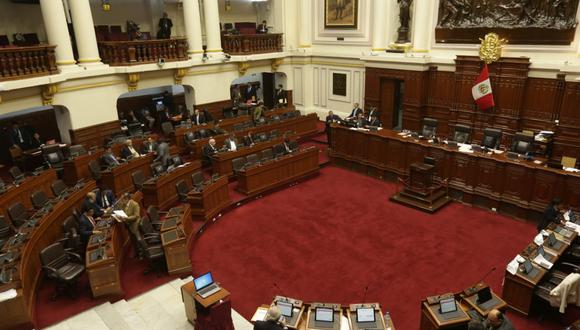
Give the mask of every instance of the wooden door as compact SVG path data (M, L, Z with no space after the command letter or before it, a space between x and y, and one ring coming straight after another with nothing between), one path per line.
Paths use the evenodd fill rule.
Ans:
M398 81L393 79L381 79L380 86L380 119L382 124L384 128L388 129L392 129L396 124L396 97Z
M262 85L263 91L264 105L269 108L271 108L275 105L274 94L275 82L274 73L264 73L262 74L263 82L263 87Z

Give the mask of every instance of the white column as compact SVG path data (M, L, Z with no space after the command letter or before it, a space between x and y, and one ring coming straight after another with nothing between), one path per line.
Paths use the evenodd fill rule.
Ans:
M188 41L188 54L199 54L203 53L202 45L203 46L202 38L201 19L199 5L198 0L183 0L183 6L184 20L185 30Z
M397 30L399 26L398 9L397 0L384 0L386 3L386 13L384 18L385 22L385 33L386 45L388 46L395 42L397 38Z
M206 36L206 44L208 53L215 52L222 52L221 42L220 27L220 22L218 4L218 0L204 0L203 4L205 24Z
M102 65L98 49L97 42L89 0L75 0L69 2L74 30L76 43L79 56L79 63L82 65Z
M382 51L386 49L386 40L385 36L386 30L386 18L388 14L386 10L387 4L387 0L373 0L373 18L372 45L371 51Z
M312 4L311 0L300 0L300 6L299 13L300 17L299 36L299 48L307 48L311 47L312 39L311 32L312 34L311 27L312 15L314 14L312 11Z
M432 0L416 0L414 3L412 23L413 25L412 36L413 52L429 52L432 33L431 30L434 28L431 26L432 18L432 11L434 7Z
M73 67L77 67L74 57L66 20L64 8L62 1L48 0L40 0L41 10L49 44L56 45L55 54L57 64L60 68L65 69Z

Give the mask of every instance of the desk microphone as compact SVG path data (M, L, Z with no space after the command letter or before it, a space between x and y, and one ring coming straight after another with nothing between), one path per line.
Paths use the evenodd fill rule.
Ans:
M286 296L282 294L282 290L280 288L275 281L274 283L273 281L273 285L278 291L280 296L282 296L287 303L288 301L288 297L286 297Z
M369 286L371 285L369 283L364 289L364 293L363 297L362 304L365 304L366 300L366 298Z
M482 282L492 273L496 270L496 267L494 266L478 281L477 281L475 285L464 290L464 293L469 296L470 295L474 294L477 290L477 285Z

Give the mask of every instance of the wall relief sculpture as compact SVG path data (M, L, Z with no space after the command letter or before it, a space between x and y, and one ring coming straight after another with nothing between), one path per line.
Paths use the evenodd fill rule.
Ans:
M489 32L494 32L509 40L510 44L571 44L576 26L576 14L578 7L578 0L441 0L439 6L438 21L436 29L436 37L438 42L456 43L477 43L478 39Z

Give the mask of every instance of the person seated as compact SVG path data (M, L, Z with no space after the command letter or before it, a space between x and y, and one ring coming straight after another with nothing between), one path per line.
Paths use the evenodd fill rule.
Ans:
M368 120L368 126L381 127L381 123L379 117L378 119L377 115L373 115L370 118L369 122Z
M468 323L468 330L484 330L484 327L482 322L478 320L473 320Z
M141 151L141 154L145 154L155 152L157 148L157 142L155 141L150 137L148 137L146 141L143 143Z
M10 136L10 140L13 147L18 147L23 150L27 150L28 148L28 139L29 141L28 135L26 131L20 127L18 122L13 122L12 127L9 134Z
M88 209L93 209L95 217L101 217L107 210L108 212L108 208L102 208L97 202L96 193L91 191L91 192L87 193L87 194L84 201L83 200L82 208L83 212L87 210Z
M264 114L267 110L263 103L264 102L260 100L255 108L254 107L253 114L253 118L256 123Z
M563 201L559 198L554 198L548 205L545 209L542 217L540 221L537 226L538 232L542 231L552 223L561 224L561 220L560 216L561 212L564 208Z
M211 114L207 108L204 108L203 110L203 114L206 121L206 123L213 122L214 120L213 116Z
M42 141L38 132L34 132L36 133L33 133L30 143L30 148L33 149L37 149L43 146L44 146L44 142Z
M203 147L203 155L206 160L211 161L211 156L219 152L216 146L216 142L215 139L211 138L210 138L207 145Z
M293 153L291 152L293 151L290 146L290 141L289 137L285 135L283 145L285 150L285 154Z
M378 117L378 111L376 107L370 107L368 112L365 118L368 122L370 122L372 118L372 116L374 116Z
M99 186L95 195L97 205L102 209L106 210L106 209L113 206L116 200L115 196L111 190L102 185L99 185Z
M275 99L278 104L287 104L287 92L283 89L283 85L281 84L280 83L277 89L275 89Z
M264 321L256 321L254 325L254 330L281 330L286 328L285 324L284 319L278 306L272 305L268 310Z
M255 142L254 143L254 139L252 135L252 131L248 131L246 135L242 138L242 141L244 145L250 147L248 146L253 146Z
M194 111L194 114L192 118L192 123L195 125L205 125L206 123L206 119L204 115L200 110L196 108Z
M494 309L489 312L487 317L484 323L484 329L489 330L515 330L514 326L508 318L500 310Z
M161 123L166 122L172 122L173 120L173 116L170 111L168 106L164 106L164 108L159 114Z
M133 110L130 110L128 113L127 117L126 117L128 125L129 124L136 123L140 123L140 122L137 118Z
M356 117L356 127L359 128L364 128L367 124L367 122L364 117L362 112L360 112Z
M111 145L107 146L101 158L105 165L110 166L108 167L118 166L120 163L117 159L115 155L113 153Z
M238 143L236 138L234 134L232 133L231 132L229 136L224 142L224 148L229 151L236 151L238 148Z
M268 32L267 20L263 20L261 24L257 26L256 33L259 34L267 34Z
M87 246L90 236L94 234L100 234L102 231L95 230L96 226L96 221L98 220L98 216L95 220L94 209L90 208L84 211L80 218L79 223L79 232L83 246Z
M354 103L354 107L350 114L346 119L349 120L353 120L357 118L360 113L362 116L363 111L359 106L359 104L358 103Z
M129 159L136 158L142 156L135 149L133 146L133 143L131 139L126 139L125 144L121 150L121 157L124 159Z

